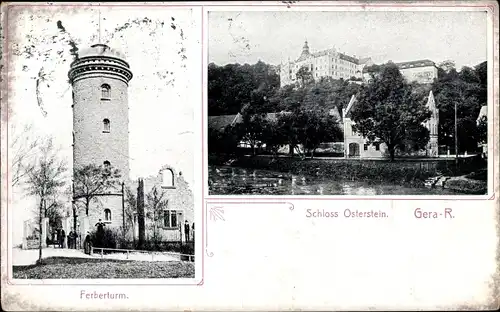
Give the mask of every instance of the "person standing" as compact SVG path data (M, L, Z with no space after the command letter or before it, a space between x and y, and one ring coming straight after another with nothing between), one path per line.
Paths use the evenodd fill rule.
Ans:
M57 228L56 237L56 243L58 247L62 247L60 246L61 236L61 229L59 228Z
M84 242L84 253L90 255L91 253L91 245L92 247L90 235L88 231L87 230L86 236Z
M68 236L68 248L71 249L75 249L76 244L75 243L75 233L73 229L72 228Z
M190 239L190 235L189 237L190 231L190 226L188 221L186 219L184 226L185 237L185 241L188 242Z
M97 241L96 244L97 247L103 247L104 229L105 223L102 222L102 219L99 219L98 224L97 222L95 226L97 227L96 238Z
M61 229L60 242L60 248L65 248L65 244L66 234L64 230L65 229Z

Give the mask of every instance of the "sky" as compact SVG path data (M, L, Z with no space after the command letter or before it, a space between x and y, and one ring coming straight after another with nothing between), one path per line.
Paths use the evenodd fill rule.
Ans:
M249 11L245 12L210 12L208 33L209 41L209 61L221 65L229 63L245 63L254 64L259 60L276 65L299 57L306 39L311 52L325 50L333 47L342 52L360 57L371 57L375 63L384 63L388 61L399 62L423 59L430 59L437 63L450 59L455 61L457 67L474 66L487 59L486 46L487 27L486 12L434 12L370 11L290 12L264 12Z
M129 150L130 178L134 179L157 174L162 165L170 165L183 174L184 178L192 187L195 179L193 166L195 150L203 143L198 139L200 123L195 123L195 110L201 109L201 80L198 62L201 62L199 43L201 33L190 9L156 8L145 9L113 7L100 7L101 24L100 41L124 53L134 75L128 87L129 115ZM67 75L72 58L69 51L71 47L64 40L70 37L61 33L56 24L59 20L81 50L99 42L99 11L95 8L76 8L68 9L48 7L43 9L11 11L9 16L10 26L8 36L11 49L9 69L10 100L9 105L12 109L9 119L9 125L14 125L18 128L26 124L33 124L35 136L52 136L62 158L72 165L72 94ZM33 199L22 195L22 186L14 190L13 200L15 236L18 240L22 230L21 222L29 217ZM40 86L43 110L37 104L35 78L41 67L48 73L48 81ZM33 45L32 57L14 52ZM115 29L122 29L113 35Z

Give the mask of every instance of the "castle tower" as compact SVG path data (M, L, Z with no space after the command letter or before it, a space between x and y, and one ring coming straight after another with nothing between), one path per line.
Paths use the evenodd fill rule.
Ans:
M132 73L129 65L126 61L123 54L103 44L96 44L79 52L79 57L71 65L68 76L73 89L73 168L81 167L89 164L102 165L110 165L121 172L122 180L126 183L129 179L129 152L128 83L132 78ZM97 201L92 202L89 211L86 230L92 230L95 223L100 219L114 227L123 225L122 199L121 188L99 197ZM81 233L85 229L80 229Z
M308 44L307 40L306 40L302 50L302 52L301 56L308 56L310 53Z
M428 144L426 149L427 153L427 156L434 157L438 157L438 137L439 115L439 111L436 105L432 90L431 90L428 97L427 106L431 113L430 119L426 122L426 126L429 130L429 134L430 136Z

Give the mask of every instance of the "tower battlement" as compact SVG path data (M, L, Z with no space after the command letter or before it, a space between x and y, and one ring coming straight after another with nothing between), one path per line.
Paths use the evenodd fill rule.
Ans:
M121 80L127 84L133 77L129 64L126 62L124 54L103 44L96 44L88 48L81 51L78 58L71 63L68 77L71 84L81 79L92 77L107 77Z

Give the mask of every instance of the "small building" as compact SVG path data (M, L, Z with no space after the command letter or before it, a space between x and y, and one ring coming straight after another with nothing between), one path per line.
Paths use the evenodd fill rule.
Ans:
M184 179L181 172L177 172L173 167L166 165L159 170L157 175L144 178L145 228L146 239L150 239L155 236L162 241L174 241L185 240L185 223L187 222L191 228L194 222L194 200L192 191L188 184ZM133 227L135 238L139 237L138 214L135 210L134 215ZM138 185L135 181L132 185ZM154 205L158 208L153 209Z
M488 112L487 105L483 105L480 110L480 111L476 120L476 124L479 125L481 121L486 120L487 120L487 114ZM478 146L482 149L482 153L486 156L487 156L488 150L488 146L487 141L483 143L483 142L478 143Z
M412 61L407 62L395 63L399 68L401 73L407 80L411 82L424 83L433 83L434 79L438 77L438 71L437 67L433 61L426 59L422 60Z
M242 115L239 113L235 115L224 115L212 116L208 116L208 129L213 130L223 131L225 130L227 126L233 126L238 123L242 122Z
M410 82L416 82L420 84L428 84L433 83L434 79L438 77L438 69L434 62L425 58L424 60L419 60L406 62L394 63L399 69L402 75ZM374 72L376 73L377 68L368 67L368 66L363 68L363 80L366 82L370 81L371 76Z
M356 103L356 96L353 95L347 107L343 109L343 113L344 147L344 158L381 158L387 156L387 147L384 142L368 144L368 139L353 130L354 121L351 118L351 112ZM438 135L439 113L438 109L437 109L432 91L430 91L427 101L427 106L431 112L431 117L425 124L430 133L430 138L424 153L422 156L431 157L438 157Z

